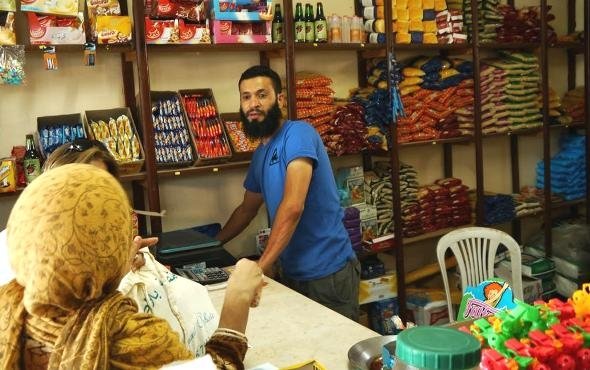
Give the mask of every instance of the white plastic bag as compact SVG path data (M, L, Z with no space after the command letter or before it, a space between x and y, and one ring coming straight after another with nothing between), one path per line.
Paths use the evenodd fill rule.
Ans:
M140 312L150 313L158 317L165 319L178 334L189 350L197 356L204 355L206 342L217 328L219 321L219 317L210 299L206 288L195 282L172 273L161 264L160 265L145 247L142 251L145 259L145 265L138 270L127 274L120 283L119 290L125 295L133 299L137 302Z

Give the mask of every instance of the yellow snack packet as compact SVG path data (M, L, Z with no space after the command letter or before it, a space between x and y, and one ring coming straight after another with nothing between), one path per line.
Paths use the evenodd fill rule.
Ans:
M98 44L112 44L129 43L132 39L131 20L129 16L97 16L96 27Z

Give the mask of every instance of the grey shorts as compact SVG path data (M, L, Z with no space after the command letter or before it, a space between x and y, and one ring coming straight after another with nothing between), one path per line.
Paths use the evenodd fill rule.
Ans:
M325 277L319 279L307 281L298 281L282 276L282 282L286 285L313 300L353 320L358 321L359 315L359 295L360 273L360 262L355 258L348 261L342 269Z

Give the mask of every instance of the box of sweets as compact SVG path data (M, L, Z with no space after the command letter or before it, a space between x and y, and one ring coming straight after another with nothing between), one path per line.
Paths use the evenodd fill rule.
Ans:
M81 116L80 113L50 116L37 117L37 127L39 139L39 148L42 156L45 158L50 154L58 147L66 143L71 142L78 138L86 138L88 137L83 125L83 121Z
M205 24L186 23L183 19L167 20L158 20L150 19L146 17L145 22L146 42L149 44L211 44L211 38L210 31Z
M219 115L217 106L211 89L191 89L187 90L179 90L179 94L181 98L186 118L194 140L194 146L196 150L197 159L195 165L220 163L228 160L232 156L230 145L223 124Z
M247 0L212 0L212 15L215 20L242 21L258 22L261 21L272 21L272 9L268 9L266 0L257 1Z
M52 15L39 15L35 13L27 12L29 30L30 42L33 45L39 45L43 44L48 45L74 44L81 45L86 42L86 37L84 27L84 20L82 12L78 13L76 17L64 17Z
M213 20L212 26L213 38L213 43L271 43L271 21L247 22L223 20Z
M188 126L180 95L174 91L151 91L152 119L154 130L154 138L156 161L157 167L183 167L192 166L195 162L197 158L193 147L194 139L191 131Z
M79 4L78 0L54 0L50 1L42 0L20 0L21 7L19 8L24 12L32 12L48 14L68 16L78 16L79 12Z
M139 172L143 166L144 162L144 152L129 107L108 109L85 111L85 126L90 138L102 142L118 163L121 174L129 174Z

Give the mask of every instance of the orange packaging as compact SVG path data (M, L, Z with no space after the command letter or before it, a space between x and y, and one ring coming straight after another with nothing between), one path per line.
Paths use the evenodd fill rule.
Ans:
M17 179L16 174L16 159L13 157L9 157L0 159L0 193L15 192L16 190Z
M103 16L97 16L96 26L97 38L98 44L114 44L129 43L132 38L132 33L131 20L129 16L110 16L107 15Z

